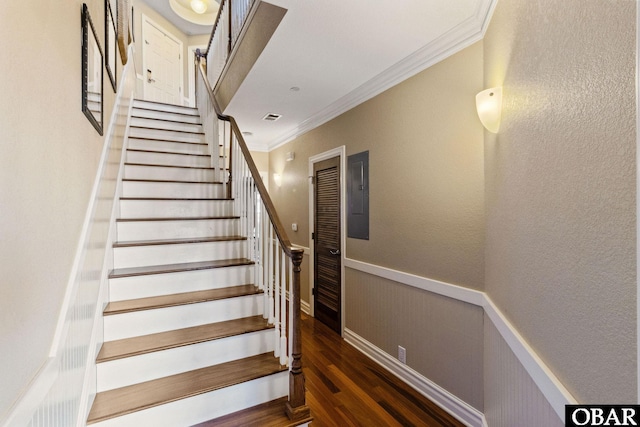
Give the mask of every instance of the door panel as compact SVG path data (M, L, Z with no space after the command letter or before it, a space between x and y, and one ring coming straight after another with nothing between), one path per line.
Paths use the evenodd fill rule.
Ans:
M340 169L339 156L331 159L314 164L314 198L315 202L314 223L314 311L315 317L341 334L341 264L340 195Z
M144 49L145 63L146 68L144 78L145 99L151 101L161 102L173 104L181 104L181 84L180 80L181 54L181 48L180 44L167 35L161 30L145 20L145 27L144 31L145 37L143 49Z

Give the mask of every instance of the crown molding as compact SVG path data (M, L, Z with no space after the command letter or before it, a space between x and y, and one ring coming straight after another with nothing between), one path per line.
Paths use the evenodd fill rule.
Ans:
M463 21L444 34L363 84L349 93L302 122L294 128L284 133L270 142L268 146L269 151L273 150L323 124L433 65L475 43L483 38L498 0L480 0L474 15Z

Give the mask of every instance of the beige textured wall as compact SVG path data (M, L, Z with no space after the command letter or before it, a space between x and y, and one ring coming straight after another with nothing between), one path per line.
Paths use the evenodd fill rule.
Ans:
M636 136L635 75L636 2L625 0L510 0L499 2L484 41L485 86L504 85L502 128L497 136L488 134L485 144L487 221L486 230L486 290L493 300L580 403L636 402L636 283L635 140Z
M2 351L2 363L0 368L0 420L45 361L49 351L80 235L104 140L95 130L81 111L81 52L80 45L82 1L27 0L0 3L0 37L3 41L3 53L0 57L0 138L0 313L0 347ZM104 2L88 2L100 43L104 47ZM105 74L104 128L107 129L115 96Z
M284 225L289 229L292 222L299 224L299 231L289 233L294 243L309 247L308 200L308 157L345 144L348 156L369 149L370 167L370 241L347 239L347 257L477 289L483 287L483 225L483 130L475 114L474 96L482 87L482 45L478 43L394 87L312 131L270 153L270 190ZM282 186L278 188L273 181L272 173L282 174ZM295 151L295 160L285 163L284 158L287 151Z
M478 410L483 411L483 308L355 270L346 269L345 294L347 327L393 357L397 357L399 344L406 349L407 365Z

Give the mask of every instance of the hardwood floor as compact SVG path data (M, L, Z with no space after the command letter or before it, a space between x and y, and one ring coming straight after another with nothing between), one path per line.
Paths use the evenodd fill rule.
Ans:
M303 368L306 378L306 398L314 419L310 427L379 426L464 426L460 422L384 369L343 340L339 335L317 320L303 314L302 319L303 353Z

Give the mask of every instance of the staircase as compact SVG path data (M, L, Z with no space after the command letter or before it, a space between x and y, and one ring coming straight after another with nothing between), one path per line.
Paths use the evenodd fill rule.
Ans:
M289 393L289 371L274 355L274 329L263 316L263 291L256 287L254 263L247 258L248 245L246 237L239 236L239 219L233 214L233 200L226 199L223 184L214 181L214 170L196 109L135 100L125 161L116 240L113 246L114 269L109 276L109 302L104 311L104 343L97 358L97 393L87 421L88 426L188 426L221 417L228 421L232 413L260 405L273 409L274 401ZM282 400L283 424L287 420Z

